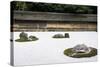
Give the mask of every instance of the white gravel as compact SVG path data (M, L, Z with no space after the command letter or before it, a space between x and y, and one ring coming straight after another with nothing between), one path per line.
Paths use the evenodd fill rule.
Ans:
M98 40L97 36L97 32L67 32L65 33L69 33L70 37L70 38L57 39L53 39L52 36L55 34L61 33L63 34L66 32L25 32L29 35L33 35L39 38L39 40L30 42L16 42L14 41L14 65L31 65L46 64L51 64L62 63L77 62L82 62L95 61L97 60L97 56L89 58L72 58L64 55L63 52L66 48L70 48L78 44L84 44L90 47L94 47L97 48L97 43L98 45L97 38ZM20 38L19 37L20 32L14 32L14 40Z

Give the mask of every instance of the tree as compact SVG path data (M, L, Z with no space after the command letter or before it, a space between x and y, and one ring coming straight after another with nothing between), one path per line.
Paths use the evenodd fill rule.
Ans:
M13 1L12 4L13 10L17 10L26 11L34 11L47 12L55 12L68 13L80 13L85 14L83 13L88 14L97 14L97 7L95 6L87 6L83 5L85 6L81 5L71 5L61 4L47 3L33 2L29 2L17 1Z

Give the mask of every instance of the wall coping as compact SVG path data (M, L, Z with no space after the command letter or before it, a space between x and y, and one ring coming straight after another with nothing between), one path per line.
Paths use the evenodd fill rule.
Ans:
M62 13L48 12L40 12L26 11L14 11L13 14L13 19L18 20L33 20L46 21L79 21L92 22L97 22L97 15L95 14L82 14L68 13Z

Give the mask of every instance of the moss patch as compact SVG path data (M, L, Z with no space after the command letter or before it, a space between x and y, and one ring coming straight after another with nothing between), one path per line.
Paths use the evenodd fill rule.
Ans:
M97 54L97 49L95 48L90 47L91 49L92 50L88 53L84 53L78 52L80 53L76 53L72 51L72 48L65 49L64 51L64 55L75 58L79 58L90 57L98 55Z
M26 42L35 41L39 39L34 36L34 39L31 35L31 38L25 39L17 39L14 41L19 42Z
M17 39L14 41L19 42L27 42L31 40L25 40Z

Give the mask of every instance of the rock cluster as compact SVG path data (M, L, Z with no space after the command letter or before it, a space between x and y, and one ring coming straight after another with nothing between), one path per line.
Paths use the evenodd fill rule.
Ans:
M17 42L25 42L30 41L34 41L38 40L38 38L32 35L28 37L28 34L24 32L21 32L19 35L20 38L15 40Z
M64 55L75 58L82 58L96 56L97 54L97 49L92 47L87 47L87 46L83 44L79 44L73 47L74 48L69 48L64 50Z

